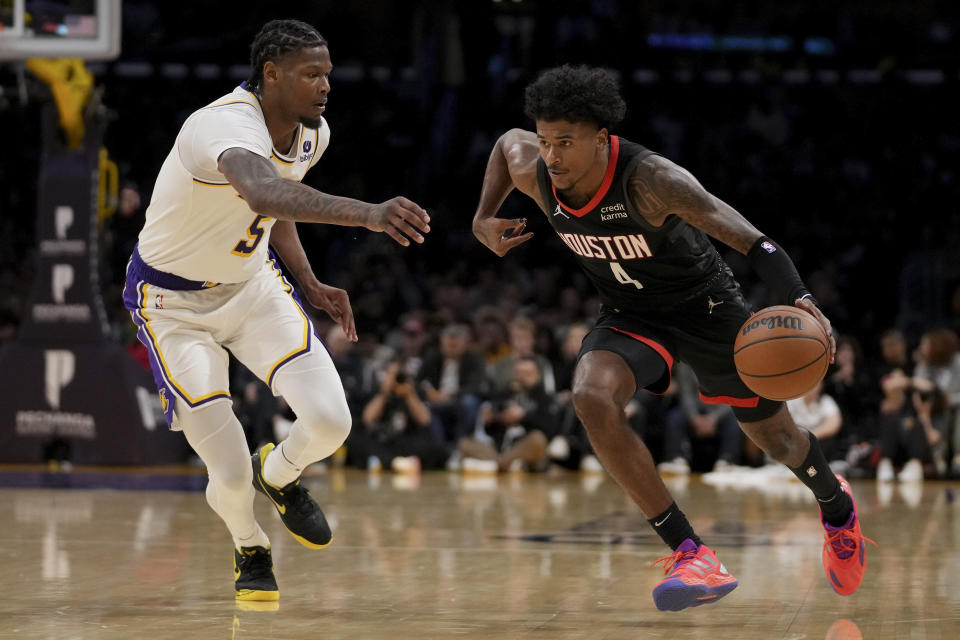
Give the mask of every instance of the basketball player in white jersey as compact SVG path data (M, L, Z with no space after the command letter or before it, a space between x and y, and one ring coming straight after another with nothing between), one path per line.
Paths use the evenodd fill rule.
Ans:
M427 212L401 196L376 205L326 194L299 183L328 146L330 130L323 116L330 87L331 60L326 41L310 25L294 20L275 20L264 25L251 45L251 77L234 91L192 114L185 122L159 173L143 230L128 266L124 300L148 352L169 426L181 430L209 471L206 500L227 525L234 542L236 599L276 601L279 593L273 574L269 540L253 515L255 488L270 497L290 533L304 546L322 549L333 537L322 511L298 481L303 468L332 454L345 440L352 421L337 371L269 247L273 249L310 303L330 314L352 341L358 339L347 292L318 282L298 238L295 222L312 222L364 227L386 233L403 246L422 241L430 226ZM277 446L266 445L251 458L241 425L231 410L226 349L284 398L297 416L288 437Z

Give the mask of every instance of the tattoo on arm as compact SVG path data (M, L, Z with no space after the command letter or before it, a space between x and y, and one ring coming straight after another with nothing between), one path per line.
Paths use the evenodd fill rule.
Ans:
M668 213L666 205L655 192L645 178L634 175L629 180L629 194L633 205L646 219L652 223L656 220L661 219Z
M269 160L245 149L233 148L224 152L219 159L218 164L220 170L256 213L282 220L329 223L347 226L364 226L368 220L372 205L348 198L326 194L294 180L283 178Z
M669 215L676 215L691 225L740 252L746 254L754 242L762 234L736 210L705 190L689 172L661 157L654 156L641 162L628 182L631 203L653 226L661 226Z
M259 197L263 199L262 212L278 219L335 224L345 226L363 226L369 221L370 205L353 199L326 194L292 180L277 177L260 185Z

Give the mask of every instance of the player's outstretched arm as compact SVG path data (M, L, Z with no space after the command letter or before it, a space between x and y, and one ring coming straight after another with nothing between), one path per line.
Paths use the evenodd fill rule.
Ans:
M512 129L499 138L490 155L484 176L479 203L473 221L472 229L478 240L499 256L503 256L511 249L531 239L533 232L523 233L527 219L503 219L495 217L504 200L514 188L531 197L544 210L537 187L536 162L539 155L537 138L534 133L519 129Z
M230 148L218 158L218 168L255 213L278 219L349 226L361 226L374 231L386 233L403 246L409 246L411 239L419 243L424 241L424 234L430 231L429 217L425 210L404 197L396 197L379 204L373 204L321 192L306 185L281 177L268 159L242 148Z
M835 343L830 322L817 307L787 253L771 239L765 236L732 207L708 192L691 173L662 156L650 156L639 163L629 181L630 195L633 204L650 223L656 226L663 224L669 215L674 214L718 240L747 256L754 270L764 281L786 303L795 305L811 313L823 327L831 342L831 363L835 352Z

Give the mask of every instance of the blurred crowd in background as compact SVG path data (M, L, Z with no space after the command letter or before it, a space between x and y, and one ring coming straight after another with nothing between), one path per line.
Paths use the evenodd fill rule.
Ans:
M531 203L510 197L500 215L527 218L535 238L500 260L472 238L470 225L487 157L498 136L511 127L533 128L522 112L522 89L540 70L563 62L605 66L617 75L628 105L627 120L613 132L656 150L690 170L701 182L787 249L839 335L838 357L820 389L790 404L796 419L828 443L829 456L849 473L887 480L960 475L960 260L953 249L960 244L960 142L957 9L941 3L767 3L522 1L314 2L281 15L262 7L224 14L216 2L177 3L125 1L123 53L118 61L90 64L110 120L105 144L121 169L120 207L103 227L102 283L115 338L143 357L120 299L124 267L139 230L157 171L186 115L228 91L245 78L249 43L262 22L274 17L298 17L314 24L329 42L334 68L327 118L333 132L330 147L305 182L325 191L372 201L405 194L431 212L433 230L425 245L405 249L364 230L300 224L300 235L320 279L350 292L361 340L351 345L322 313L313 320L336 359L354 415L354 430L337 461L363 468L596 469L597 464L570 404L571 377L580 340L599 311L595 292ZM0 65L0 120L6 148L0 176L0 341L13 339L31 279L41 86L17 65ZM680 473L766 462L742 435L728 409L699 404L690 371L679 368L665 397L638 393L627 413L665 471ZM253 445L282 437L290 411L239 365L233 375L234 403ZM755 308L776 303L739 253L718 245Z

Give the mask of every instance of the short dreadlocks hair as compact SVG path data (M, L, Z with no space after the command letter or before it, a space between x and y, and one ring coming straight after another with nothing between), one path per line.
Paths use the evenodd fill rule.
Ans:
M545 71L525 91L525 114L534 120L552 121L563 120L576 123L591 123L608 130L623 120L626 110L626 105L619 92L616 80L609 72L599 68L566 65Z
M297 20L287 19L269 21L260 29L251 46L251 69L245 88L259 94L262 90L264 65L268 61L276 62L289 54L302 49L327 46L327 41L309 24Z

